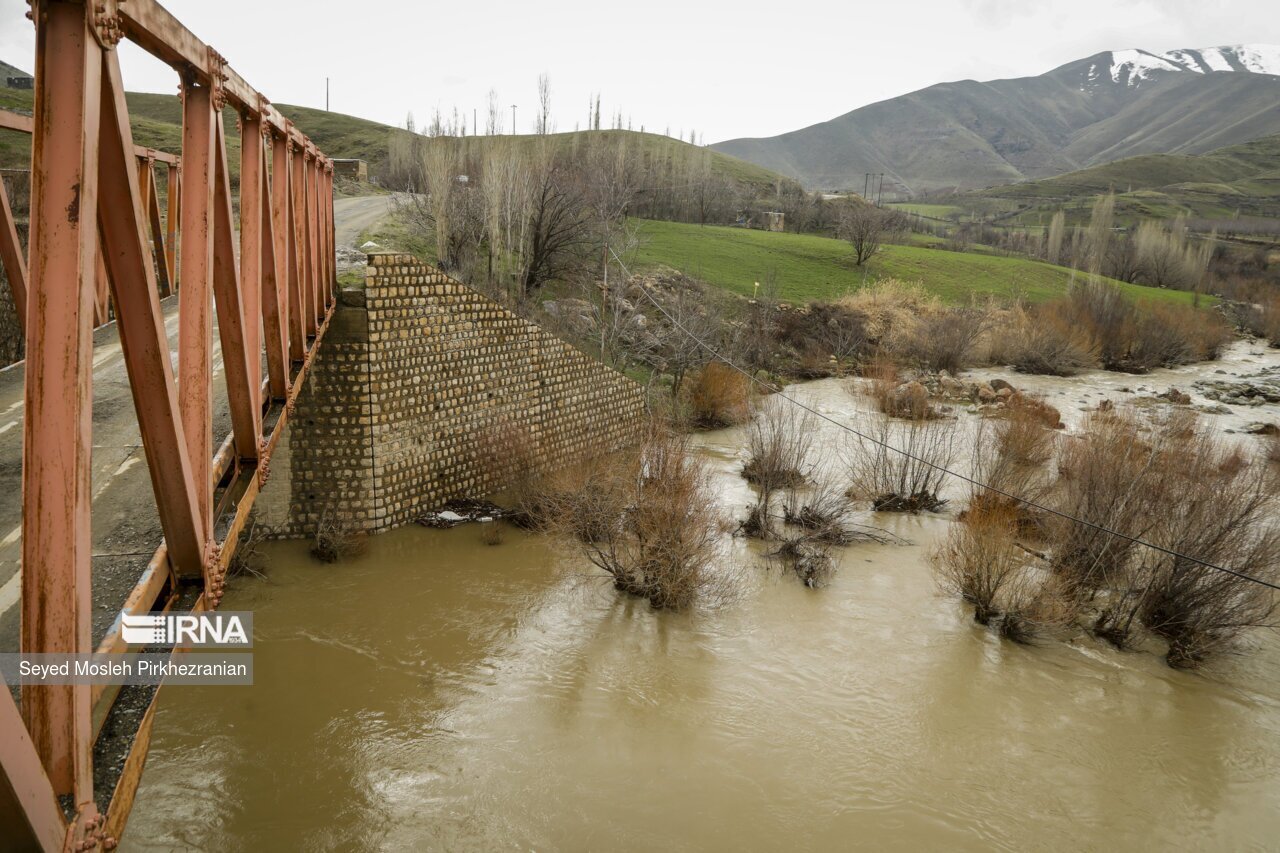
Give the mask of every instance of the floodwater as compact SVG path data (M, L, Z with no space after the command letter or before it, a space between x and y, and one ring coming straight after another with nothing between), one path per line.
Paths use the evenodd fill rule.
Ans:
M973 622L966 607L936 591L926 554L953 521L943 515L875 517L911 545L855 545L843 550L834 583L818 591L761 566L751 545L736 540L727 562L748 567L742 599L714 610L669 615L614 593L568 544L510 529L496 547L483 544L478 525L440 531L411 527L373 538L367 555L335 566L316 563L300 543L275 543L268 550L267 578L236 581L222 605L256 612L255 685L250 688L167 687L162 693L147 769L123 844L125 850L605 849L609 850L1056 849L1272 848L1280 837L1280 642L1273 633L1257 636L1250 653L1226 658L1197 673L1170 670L1156 653L1117 651L1084 635L1025 648L1003 641ZM730 430L700 436L726 508L740 514L750 494L738 475L741 432ZM863 406L838 379L806 384L797 392L839 420ZM1098 377L1036 381L1076 421L1076 401L1097 402ZM1161 389L1222 367L1218 364L1108 382ZM1232 372L1258 369L1248 345L1236 345ZM1275 407L1248 411L1240 420L1275 419Z

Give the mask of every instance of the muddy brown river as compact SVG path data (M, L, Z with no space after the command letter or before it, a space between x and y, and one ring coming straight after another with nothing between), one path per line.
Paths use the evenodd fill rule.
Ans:
M728 562L750 567L743 597L718 609L670 615L616 594L569 544L508 528L503 544L486 546L476 524L443 531L411 527L375 537L366 556L335 565L315 563L302 543L271 544L264 579L241 579L229 589L223 608L255 611L255 686L243 688L168 687L162 692L147 769L122 847L127 850L604 849L608 850L1057 849L1273 849L1280 839L1280 645L1274 632L1254 636L1251 650L1191 673L1172 670L1150 652L1120 652L1088 636L1019 647L974 624L969 609L937 592L926 557L952 520L946 514L873 518L912 544L845 547L832 585L818 591L760 565L755 546L735 540ZM1224 368L1219 364L1130 378L1036 379L1037 390L1056 395L1069 424L1111 384L1160 389ZM730 430L700 436L725 507L740 515L750 495L739 476L742 432ZM798 392L836 418L866 407L839 380L804 385ZM1237 345L1225 363L1231 373L1258 369L1248 345ZM1220 416L1228 424L1276 417L1269 406Z

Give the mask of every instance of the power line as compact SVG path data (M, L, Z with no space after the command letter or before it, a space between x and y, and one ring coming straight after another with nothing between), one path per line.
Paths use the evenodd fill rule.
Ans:
M1164 546L1108 528L1103 525L1075 516L986 484L966 475L929 461L880 439L865 434L820 412L782 393L782 389L762 380L722 355L714 348L691 332L665 309L643 286L641 290L651 303L677 328L710 354L754 383L822 420L848 432L942 473L1015 501L1023 505L1096 530L1206 568L1221 572L1280 591L1279 584L1178 552ZM610 252L630 279L631 273L613 249L609 247Z

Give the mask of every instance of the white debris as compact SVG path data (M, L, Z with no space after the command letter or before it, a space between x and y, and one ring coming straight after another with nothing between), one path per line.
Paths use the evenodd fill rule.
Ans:
M364 249L368 249L381 248L380 244L373 241L367 241L359 248Z
M458 522L467 521L466 517L450 510L445 510L437 513L437 519L448 522Z

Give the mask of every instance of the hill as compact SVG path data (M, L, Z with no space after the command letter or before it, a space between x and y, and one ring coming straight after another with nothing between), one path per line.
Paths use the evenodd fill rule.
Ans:
M1198 155L1157 154L1132 157L1046 179L992 188L955 197L951 201L955 210L1002 211L995 217L1004 222L1036 222L1060 207L1067 210L1075 219L1084 216L1098 195L1114 190L1117 195L1117 214L1122 222L1131 217L1187 215L1212 219L1246 217L1280 217L1280 134Z
M909 195L944 189L971 189L1048 177L1119 158L1146 153L1198 153L1280 132L1280 49L1261 44L1156 53L1137 50L1103 52L1032 77L982 82L970 80L940 84L852 111L829 121L771 138L727 140L712 147L797 179L812 189L861 190L865 172L884 173L886 194Z
M1064 293L1079 273L1069 269L1022 258L909 246L890 245L870 261L865 271L853 265L849 245L843 241L825 237L714 226L642 220L636 262L638 268L670 267L745 296L753 296L755 283L775 279L779 298L796 304L832 299L857 289L865 282L887 277L920 282L930 292L953 304L966 302L971 296L1046 301ZM1139 299L1191 302L1193 294L1115 282L1129 297Z
M286 104L273 104L282 114L290 119L328 155L335 158L358 158L368 161L371 176L380 175L388 161L391 139L396 134L408 135L408 131L350 115ZM136 144L172 152L181 151L181 102L173 95L128 92L127 99ZM556 134L556 139L567 146L594 134L608 137L625 136L640 149L650 153L675 155L707 150L683 141L660 135L621 130L603 130ZM761 194L771 191L778 182L791 183L786 178L759 166L718 152L710 151L712 170ZM0 130L0 168L24 168L29 159L29 148L25 135ZM239 134L236 128L236 113L228 108L223 115L232 176L237 177L239 169ZM0 108L29 114L32 108L33 92L0 88ZM502 140L530 144L541 137L527 136L503 136ZM470 137L474 144L484 145L490 137Z

